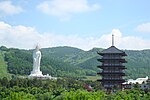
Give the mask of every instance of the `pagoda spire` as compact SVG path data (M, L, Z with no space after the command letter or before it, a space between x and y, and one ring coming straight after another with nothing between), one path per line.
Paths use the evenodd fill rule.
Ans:
M112 34L112 46L114 46L114 34Z

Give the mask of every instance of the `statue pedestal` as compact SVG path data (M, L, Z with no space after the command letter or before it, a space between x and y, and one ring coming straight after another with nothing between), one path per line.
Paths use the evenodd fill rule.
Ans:
M32 73L28 76L39 77L43 76L43 75L41 71L34 71L34 70L30 72Z

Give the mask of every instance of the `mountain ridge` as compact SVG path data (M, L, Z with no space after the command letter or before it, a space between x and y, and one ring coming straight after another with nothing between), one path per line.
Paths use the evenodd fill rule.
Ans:
M66 46L60 46L62 47L42 48L41 47L42 56L41 65L41 69L45 74L47 73L51 75L58 76L68 76L66 77L73 76L78 77L82 76L91 75L96 75L96 73L100 70L96 67L101 64L96 60L101 57L96 53L99 52L100 52L105 49L99 48L94 48L90 50L86 51L77 48ZM1 46L0 49L0 51L5 51L5 61L7 62L8 66L8 72L12 74L27 75L29 74L32 69L32 51L34 50L24 50L15 48L7 48L3 46ZM141 77L150 76L150 50L146 49L147 50L122 50L126 52L128 56L124 58L129 62L126 64L127 70L125 71L127 75L126 78L134 78ZM19 63L22 62L22 64ZM21 72L21 73L19 72L20 70Z

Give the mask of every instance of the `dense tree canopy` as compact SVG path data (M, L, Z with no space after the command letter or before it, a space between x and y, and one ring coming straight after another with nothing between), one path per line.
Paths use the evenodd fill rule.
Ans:
M76 80L72 78L67 78L55 80L47 80L49 79L44 80L38 79L16 78L14 77L13 79L9 80L5 77L1 79L0 80L0 99L5 100L149 100L150 98L150 90L146 90L134 89L130 90L118 91L116 93L108 94L102 90L102 88L99 82L87 81L80 80ZM93 91L89 92L82 86L85 84L92 85Z

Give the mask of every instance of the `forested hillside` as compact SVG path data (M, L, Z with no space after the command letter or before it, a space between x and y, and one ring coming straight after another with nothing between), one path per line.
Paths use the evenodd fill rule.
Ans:
M4 60L4 56L5 56L3 51L0 51L0 78L5 77L3 76L10 78L10 74L7 72L7 64Z
M99 52L104 49L98 48L92 48L94 49L88 51L84 51L80 49L71 47L65 47L67 46L64 47L42 48L41 50L42 54L41 67L43 74L49 74L53 76L62 77L62 76L71 77L77 77L92 76L96 75L96 74L99 70L96 66L101 64L96 59L101 57L96 53ZM11 48L7 48L3 46L1 47L0 48L0 53L1 51L0 57L1 69L3 68L4 73L0 73L0 76L4 76L1 74L6 74L10 75L8 73L16 75L29 75L32 69L32 54L33 50L24 50ZM128 62L126 65L127 68L126 73L127 74L126 78L134 78L141 77L150 76L150 50L142 50L138 51L132 50L125 50L128 56L127 55L126 59Z

